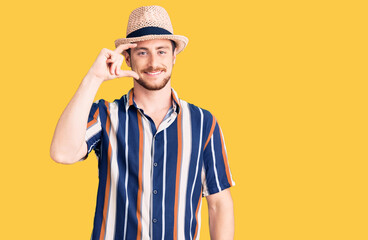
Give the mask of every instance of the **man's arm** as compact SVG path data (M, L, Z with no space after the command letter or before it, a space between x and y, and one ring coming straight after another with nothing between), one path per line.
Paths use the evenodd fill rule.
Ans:
M218 193L210 195L206 197L208 205L209 225L211 240L230 240L234 239L234 218L233 203L230 191L228 188Z
M53 160L59 163L70 164L78 161L84 157L87 153L87 145L85 141L85 137L89 112L98 89L104 81L121 77L129 77L138 78L137 72L129 71L124 71L120 69L124 59L121 53L126 49L135 47L137 44L125 44L119 46L113 51L106 49L102 49L96 60L84 78L75 94L63 112L59 120L55 130L50 149L50 155Z

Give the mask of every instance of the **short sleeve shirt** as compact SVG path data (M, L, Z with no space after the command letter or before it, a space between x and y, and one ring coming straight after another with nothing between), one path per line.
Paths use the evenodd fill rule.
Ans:
M101 99L94 103L91 108L87 126L86 139L89 154L93 149L98 159L99 173L99 182L92 239L199 239L202 197L219 192L234 185L228 161L223 134L215 117L209 112L178 98L177 93L172 89L173 106L157 129L152 119L134 103L133 89L121 98L110 103Z

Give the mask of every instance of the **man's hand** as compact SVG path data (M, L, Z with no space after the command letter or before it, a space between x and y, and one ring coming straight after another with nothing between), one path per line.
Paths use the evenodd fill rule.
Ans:
M139 77L137 73L133 71L127 70L121 70L121 66L124 60L124 58L121 53L125 50L136 47L138 45L134 43L135 44L124 44L120 45L113 51L105 48L101 50L101 51L88 73L89 74L98 79L101 80L101 84L104 81L122 77L132 77L138 79Z
M50 151L51 158L60 163L70 164L78 161L87 154L87 145L85 141L86 128L86 124L88 120L88 116L90 109L99 87L104 81L122 77L132 77L138 79L139 77L137 73L133 71L125 71L121 70L121 66L124 60L122 53L125 50L136 47L138 44L125 44L117 47L114 51L107 49L102 49L97 58L82 81L77 91L63 112L56 127L53 139L51 144Z

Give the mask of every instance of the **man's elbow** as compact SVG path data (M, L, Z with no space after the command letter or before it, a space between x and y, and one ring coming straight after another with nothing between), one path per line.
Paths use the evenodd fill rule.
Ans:
M51 147L50 151L50 155L51 159L57 163L64 164L72 164L78 161L79 160L75 160L75 159L68 155L57 151Z
M214 211L219 211L219 209L233 209L233 202L230 191L229 189L225 189L225 190L209 196L207 198L209 210Z

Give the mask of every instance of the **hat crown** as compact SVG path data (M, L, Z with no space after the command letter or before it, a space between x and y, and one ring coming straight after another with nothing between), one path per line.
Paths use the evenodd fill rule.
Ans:
M129 17L126 36L127 36L131 33L142 28L149 27L157 27L162 28L168 31L173 34L173 29L170 18L166 10L159 6L143 6L132 11Z
M127 28L126 38L120 38L115 40L115 48L122 44L133 43L150 40L162 39L171 40L176 43L177 54L184 50L188 43L188 38L184 36L178 35L174 35L173 29L170 18L168 14L165 9L159 6L145 6L136 9L132 11L129 17Z

